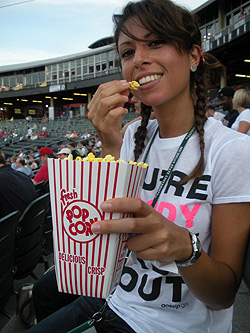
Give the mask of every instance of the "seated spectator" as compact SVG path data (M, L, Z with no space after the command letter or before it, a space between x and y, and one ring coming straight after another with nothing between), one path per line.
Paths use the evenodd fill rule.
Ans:
M58 148L57 152L58 151L59 151L64 148L66 148L66 145L65 144L61 144Z
M30 155L34 155L37 151L36 148L32 147L34 148L30 148Z
M217 120L218 120L222 121L225 115L223 113L215 111L215 109L213 105L211 104L207 104L206 109L206 115L207 119L209 117L213 117Z
M30 138L30 140L33 140L31 141L38 139L38 136L35 134L33 132Z
M67 131L64 137L68 139L70 139L71 133L70 131Z
M83 139L87 139L90 138L91 135L89 134L88 130L85 130L84 134L80 137Z
M73 159L76 159L77 156L82 156L81 154L83 153L79 150L81 149L77 149L77 145L74 141L70 141L67 145L67 149L68 147L71 151L72 156L73 154Z
M9 132L9 137L10 143L13 143L14 136L12 131Z
M18 155L18 157L23 158L24 157L24 153L22 149L20 149Z
M97 157L101 155L102 147L102 143L97 135L96 137L95 135L94 140L94 146L95 154Z
M28 128L27 135L26 135L28 139L28 142L30 140L32 133L33 132L31 128Z
M31 180L27 176L20 172L15 171L10 165L6 165L5 159L0 155L0 218L1 218L12 212L16 210L23 212L29 203L36 199L37 195L36 190Z
M48 166L47 162L48 158L55 158L53 151L51 148L44 147L39 150L39 154L40 162L41 167L35 176L32 180L34 184L36 184L44 181L48 179Z
M17 158L16 163L16 171L21 172L25 174L30 178L33 178L34 176L34 174L32 170L26 165L26 161L22 158Z
M31 170L34 170L38 168L38 164L36 163L34 155L33 156L32 154L28 156L28 163Z
M87 140L83 140L78 143L78 147L81 151L82 153L81 157L86 157L88 155L89 151L89 141Z
M6 147L8 147L10 144L10 138L8 134L4 137L4 142Z
M14 155L13 156L12 155L10 159L11 165L11 166L15 171L17 169L16 164L17 157Z
M4 152L2 151L0 151L0 156L2 156L5 160L6 157Z
M66 158L71 154L71 150L68 148L62 148L57 154L58 158L62 159Z

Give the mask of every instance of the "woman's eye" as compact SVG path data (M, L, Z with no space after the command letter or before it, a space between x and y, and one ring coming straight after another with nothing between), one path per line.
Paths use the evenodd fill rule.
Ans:
M126 50L121 53L121 58L125 58L130 56L134 54L134 50L130 49L131 50Z
M150 41L150 46L158 46L166 43L165 42L164 40L155 40L151 42Z

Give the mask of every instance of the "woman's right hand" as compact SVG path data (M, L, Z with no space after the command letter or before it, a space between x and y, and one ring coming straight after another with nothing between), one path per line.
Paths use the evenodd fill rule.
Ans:
M121 132L122 122L122 115L127 113L129 111L123 107L126 102L128 102L128 98L130 91L128 82L124 80L119 81L114 81L103 84L99 86L92 99L88 106L89 114L88 112L88 117L92 123L95 128L100 139L102 143L102 156L105 156L106 154L110 154L118 158L120 154L120 150L122 143L122 136Z

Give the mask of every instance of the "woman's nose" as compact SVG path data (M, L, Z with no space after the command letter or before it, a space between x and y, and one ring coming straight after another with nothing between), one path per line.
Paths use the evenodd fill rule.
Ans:
M139 47L135 50L133 62L136 67L140 67L146 64L150 63L150 59L149 54L145 48L141 46L142 47Z

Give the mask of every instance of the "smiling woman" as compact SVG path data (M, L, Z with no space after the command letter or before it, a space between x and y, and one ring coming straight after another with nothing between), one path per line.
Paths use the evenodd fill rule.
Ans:
M97 332L158 332L162 333L191 332L216 332L231 333L234 298L241 281L244 257L250 226L249 219L250 211L250 138L233 131L211 117L207 119L205 112L207 89L212 79L219 79L224 68L216 59L202 52L200 30L193 14L169 0L142 0L128 3L121 15L114 16L116 45L121 59L124 80L110 82L100 85L89 104L88 116L95 127L102 144L102 155L110 154L128 161L134 159L149 165L139 199L117 198L103 202L101 209L111 215L118 212L123 214L132 213L131 217L97 221L90 227L94 234L131 233L126 244L131 253L124 268L119 285L107 301L87 298L58 295L54 273L49 274L35 284L33 298L38 320L44 319L34 328L33 332L44 332L47 328L64 332L89 320L95 312L100 310L103 319L94 323ZM123 138L121 131L122 115L128 112L124 107L131 93L143 103L141 112L142 120L132 123L127 129ZM140 85L137 90L131 90L130 81L137 81ZM238 177L238 169L249 177ZM156 119L148 120L153 110ZM226 173L224 165L230 165Z

